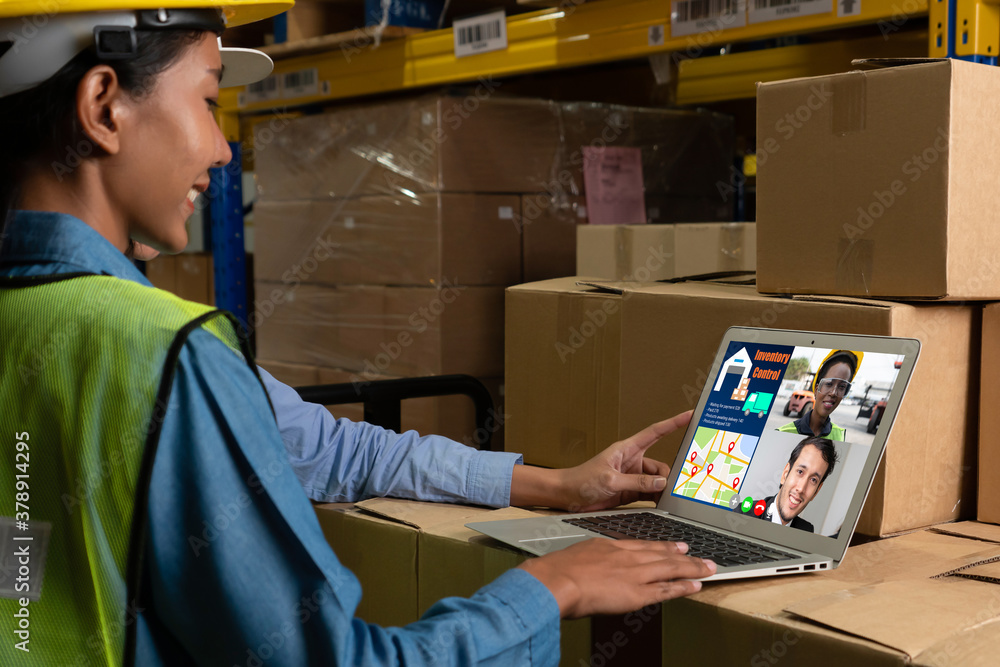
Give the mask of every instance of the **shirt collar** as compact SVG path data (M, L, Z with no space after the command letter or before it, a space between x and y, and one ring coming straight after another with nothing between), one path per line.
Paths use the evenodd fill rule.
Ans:
M82 272L108 275L150 286L150 282L124 254L94 229L78 218L62 213L19 210L15 212L10 221L0 251L0 275L34 275Z
M776 495L769 508L768 513L770 514L770 518L771 522L782 526L786 525L781 518L778 510L777 503L777 497Z
M800 435L813 435L810 423L812 408L800 418L794 422L796 429ZM814 434L824 438L832 432L832 420L828 417L823 425L819 434Z

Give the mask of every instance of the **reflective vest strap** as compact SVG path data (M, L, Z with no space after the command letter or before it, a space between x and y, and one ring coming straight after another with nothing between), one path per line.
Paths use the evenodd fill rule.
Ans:
M144 448L136 485L134 511L130 539L128 563L126 574L126 610L130 604L141 609L142 596L141 577L147 530L149 488L163 420L158 418L149 434ZM157 394L156 406L168 406L180 354L192 331L207 325L213 320L219 318L235 326L235 320L227 311L213 310L203 314L184 325L169 345ZM137 621L127 624L123 662L128 667L135 665ZM252 369L256 372L246 337L239 337L244 357Z

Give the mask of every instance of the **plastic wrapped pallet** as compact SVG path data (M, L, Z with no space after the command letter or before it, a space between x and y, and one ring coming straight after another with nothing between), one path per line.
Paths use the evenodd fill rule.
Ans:
M342 286L332 287L307 284L289 285L257 282L256 312L252 322L256 331L258 356L276 361L397 376L411 376L464 373L480 377L501 377L503 370L503 329L504 299L502 287L482 287L447 284L440 287Z
M560 160L560 181L570 195L585 193L584 165L586 148L627 147L640 149L644 192L648 196L679 198L678 206L689 207L678 217L670 214L667 206L658 206L664 211L658 222L698 219L709 221L730 219L733 203L724 201L718 185L730 183L735 141L733 121L730 116L702 111L682 111L579 102L561 104L562 146L563 153ZM689 215L694 204L683 199L700 200L703 206L710 203L723 204L724 218L707 218Z
M718 183L729 184L734 152L734 131L732 117L703 111L680 111L579 102L558 104L548 100L507 98L493 94L500 85L486 80L465 96L437 94L383 103L340 108L322 114L294 119L278 133L261 126L269 141L257 140L256 153L259 195L263 199L308 199L376 194L403 195L425 192L462 192L584 194L584 147L632 147L641 149L644 192L648 196L677 198L677 205L687 209L678 219L665 209L658 222L706 218L690 214L691 207L706 202L723 203L727 216L732 207L721 196Z
M495 83L486 79L466 95L435 94L343 108L292 120L278 131L262 123L254 141L258 195L255 211L257 293L255 323L260 355L278 361L358 371L373 363L379 373L397 376L458 372L495 378L503 374L503 286L574 272L577 225L588 220L581 164L575 163L582 146L619 145L641 150L646 220L728 220L730 207L718 194L717 181L728 182L733 140L731 118L704 112L678 112L500 97ZM417 313L456 288L461 296L432 320ZM615 120L616 136L603 136L608 116Z
M510 99L495 97L488 81L467 96L432 95L380 104L345 108L293 120L255 154L259 193L262 199L304 199L380 194L394 195L428 192L491 192L514 193L543 191L554 175L560 153L559 107L551 101Z
M521 243L519 226L520 198L512 195L415 193L410 196L370 196L316 200L263 200L255 208L256 243L259 248L255 266L256 279L273 282L299 280L317 284L441 285L445 281L465 285L510 285L521 281Z

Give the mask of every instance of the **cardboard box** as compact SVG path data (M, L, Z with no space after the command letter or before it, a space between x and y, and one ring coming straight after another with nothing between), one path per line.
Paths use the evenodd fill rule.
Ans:
M152 260L146 262L145 273L148 280L152 283L154 287L176 294L176 275L175 260L173 255L160 255Z
M316 504L315 509L321 528L340 562L356 576L362 585L362 596L355 615L367 622L387 626L402 626L419 620L417 568L417 531L401 523L387 520L356 510L351 504Z
M527 462L558 467L577 465L616 440L630 435L655 422L694 407L709 373L719 341L731 325L912 337L922 341L921 355L893 429L884 458L860 518L859 533L885 535L973 515L978 414L980 308L954 304L907 304L843 298L778 298L759 295L753 287L704 283L635 285L618 284L620 304L620 312L601 326L592 323L601 296L574 285L571 278L560 285L550 284L547 308L518 296L545 289L546 282L511 289L508 294L507 450L524 451ZM683 435L677 432L650 448L649 456L672 463ZM517 367L530 368L532 381L517 378ZM557 411L548 404L559 399L566 407ZM577 368L591 358L585 374ZM590 424L600 418L601 429Z
M519 223L522 236L523 266L522 280L517 282L532 282L554 278L575 275L576 228L588 222L585 198L581 196L564 196L554 197L542 192L522 196Z
M577 278L563 278L512 287L507 290L507 321L505 371L507 414L505 448L522 454L527 463L552 467L576 465L619 438L621 303L620 295L577 285Z
M348 31L363 25L364 12L361 7L343 2L331 2L324 0L299 0L287 13L286 34L287 42L294 42L325 35Z
M814 665L818 667L849 665L914 665L942 667L995 663L996 642L1000 639L1000 590L997 577L975 578L982 565L1000 557L999 535L981 536L978 524L955 524L955 535L924 531L849 548L841 568L825 573L707 584L698 595L665 603L663 618L663 664L687 664ZM710 641L705 628L722 628L726 641Z
M212 255L207 253L185 253L175 256L176 264L176 287L178 295L185 299L209 305L214 305L214 276Z
M256 310L252 323L256 329L258 355L264 358L293 363L408 377L412 376L464 373L480 377L500 377L503 371L503 288L453 285L447 282L443 287L325 286L257 282Z
M288 363L258 358L255 363L265 370L280 382L294 388L314 385L322 383L319 368L315 366Z
M303 365L360 368L366 358L374 356L384 342L386 323L383 305L383 288L370 288L361 286L321 287L307 285L256 282L255 287L256 299L254 321L258 357Z
M345 199L260 201L255 207L254 224L256 237L255 274L258 280L276 282L296 279L324 285L356 284L428 286L442 284L445 280L462 285L508 285L521 281L521 240L517 219L520 213L520 198L512 195L456 194L415 194L409 197L371 196Z
M401 402L401 429L414 430L423 435L435 434L444 436L468 446L480 448L486 434L480 433L475 420L475 408L472 399L463 395L444 396L407 399ZM493 421L488 426L491 437L491 450L502 451L505 419L504 397L505 389L502 377L480 379L493 397L494 409ZM318 368L319 384L336 384L347 383L359 385L369 382L396 378L337 369ZM362 402L329 406L331 412L337 417L359 422L364 420L364 410Z
M585 196L552 196L543 192L522 196L520 225L523 239L523 282L533 282L574 275L606 275L602 272L581 271L576 265L578 228L589 223ZM713 221L729 220L732 216L732 206L727 204L721 206L710 197L692 198L646 195L647 223L670 223L694 220ZM756 249L748 250L750 264L756 261Z
M560 146L559 109L552 101L503 98L493 95L498 83L486 79L468 96L435 95L350 107L292 120L278 131L258 126L255 139L258 188L261 199L316 199L373 194L397 196L426 192L521 193L545 191L555 172Z
M214 277L212 257L210 253L182 253L175 255L161 255L146 263L146 276L154 286L172 293L186 300L214 306Z
M498 543L464 526L466 522L528 517L535 513L516 508L495 509L379 498L356 504L363 511L345 510L343 505L317 505L315 509L324 533L340 560L355 573L362 585L363 595L357 614L366 621L386 625L402 625L414 622L438 600L452 596L468 596L524 560L525 554L501 547ZM588 619L561 622L562 664L577 664L590 658L590 625Z
M1000 523L1000 412L996 408L1000 399L1000 390L997 386L997 379L1000 374L1000 304L989 304L983 308L982 333L982 362L981 367L978 478L978 521Z
M577 275L602 277L611 280L625 280L652 281L724 271L754 271L756 259L756 243L754 223L704 223L698 224L655 225L622 225L578 226L577 231Z
M1000 170L1000 153L994 149L998 139L997 112L991 101L1000 95L1000 73L993 68L957 60L939 60L865 71L760 84L758 91L757 163L758 285L761 292L946 299L984 299L1000 297L1000 266L994 249L1000 245L1000 207L990 175Z

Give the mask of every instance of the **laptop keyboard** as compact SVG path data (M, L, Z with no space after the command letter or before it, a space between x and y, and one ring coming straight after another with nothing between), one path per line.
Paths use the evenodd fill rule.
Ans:
M722 566L737 566L793 559L796 555L760 545L736 537L728 536L649 512L637 512L599 516L568 518L561 521L617 539L635 539L685 542L689 547L688 555L710 559Z

